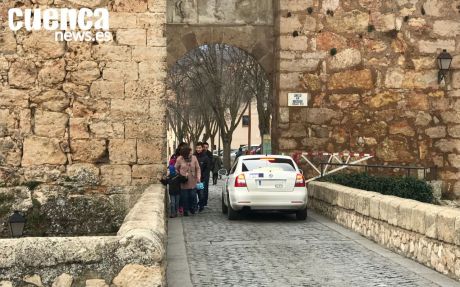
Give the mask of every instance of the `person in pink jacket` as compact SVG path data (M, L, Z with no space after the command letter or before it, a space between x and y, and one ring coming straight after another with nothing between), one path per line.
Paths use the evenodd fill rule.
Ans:
M197 200L196 185L200 182L201 178L201 172L198 160L191 152L191 148L187 145L182 147L180 154L176 161L175 166L176 171L182 175L188 178L187 182L181 184L181 200L183 204L184 210L184 216L188 216L188 212L194 214L197 209Z

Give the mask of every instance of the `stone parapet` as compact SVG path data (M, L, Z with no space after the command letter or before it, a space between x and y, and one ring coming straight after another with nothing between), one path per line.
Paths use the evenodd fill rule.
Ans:
M314 182L309 184L309 207L358 233L395 252L436 270L455 279L460 281L460 209L438 206L393 196L388 196L325 182Z
M79 286L91 286L97 283L97 286L137 286L165 286L166 219L166 211L165 207L166 197L164 188L160 185L150 185L145 191L126 217L116 236L72 237L49 237L10 239L0 240L0 282L11 282L15 284L19 284L33 280L35 286L71 286L69 285L57 285L57 282L73 282Z

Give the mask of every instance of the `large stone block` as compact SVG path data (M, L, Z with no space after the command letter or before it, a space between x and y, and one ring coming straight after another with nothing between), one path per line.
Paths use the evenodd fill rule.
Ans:
M414 157L406 142L399 139L391 139L387 138L379 143L376 151L377 157L387 162L408 162L414 159Z
M83 61L78 64L78 66L77 70L71 73L71 78L72 82L78 85L88 85L99 78L100 76L100 71L97 63L93 61Z
M157 139L145 140L137 140L137 159L139 164L152 164L160 162L164 159L165 155L164 140L163 138L155 138Z
M68 165L66 168L66 173L68 177L79 184L96 185L100 183L100 170L96 165L84 163Z
M35 128L34 130L36 135L45 137L58 138L63 138L66 131L69 116L64 113L53 112L40 110L35 111Z
M374 82L372 74L368 68L363 70L353 71L349 71L336 73L331 75L329 79L328 88L330 90L368 90L374 88Z
M24 51L35 54L44 59L51 59L58 58L64 55L65 51L65 47L64 42L56 41L54 32L43 30L39 31L34 31L24 39L23 43Z
M162 63L166 62L166 57L167 53L166 51L166 47L134 47L132 53L133 61L140 62L158 62L158 66L162 66Z
M427 204L419 203L419 204L411 209L410 220L410 227L409 229L415 232L419 233L423 235L426 233L426 227L425 216Z
M365 216L369 216L370 214L370 209L371 207L370 203L371 199L377 195L373 192L372 192L358 191L360 192L356 192L356 198L355 211Z
M29 96L27 92L28 91L17 89L10 89L3 87L0 86L0 107L16 107L27 108L29 105Z
M54 139L41 137L32 136L25 138L24 143L23 151L22 166L32 166L48 164L53 165L62 165L67 162L67 158L62 149L60 143L58 139Z
M455 225L457 218L460 218L460 210L444 207L446 208L442 208L438 214L437 221L437 238L442 241L449 243L455 243L456 235L455 229Z
M303 11L308 7L314 6L314 0L280 0L279 3L280 10L293 11Z
M394 196L384 196L380 199L379 208L379 219L383 221L387 222L391 224L390 221L393 222L397 221L397 214L398 210L397 206L392 204L393 201L397 201L396 205L397 204L401 199Z
M146 46L147 42L147 37L146 30L144 29L119 29L116 34L118 44L122 45L139 46Z
M88 120L85 118L70 118L69 125L69 132L70 138L75 139L86 139L90 138Z
M147 10L147 6L148 0L116 0L114 1L113 2L113 11L118 12L135 12L137 13L142 12L146 12Z
M98 81L94 81L91 86L90 91L92 97L97 99L98 98L107 98L114 99L123 98L124 96L124 83L121 81L107 81L102 80Z
M161 13L165 13L166 11L166 1L162 0L148 0L148 10L152 12Z
M132 184L135 185L141 185L150 184L154 183L157 179L158 171L160 170L164 171L164 167L161 167L161 165L133 165L132 170Z
M451 83L453 88L456 89L460 89L460 71L454 71L452 74L452 81Z
M344 37L340 35L333 33L329 31L323 31L316 36L316 48L319 50L327 51L328 53L331 49L335 48L339 50L346 48L347 48L347 39Z
M100 45L95 46L91 49L93 49L93 56L96 60L109 61L127 61L131 60L131 47L124 46L120 46L104 44L100 44Z
M361 64L362 59L361 58L361 54L359 50L351 48L350 48L342 51L341 51L334 56L328 59L328 67L331 71L335 71L339 70L353 67Z
M128 165L104 165L100 167L102 180L100 184L107 186L126 186L131 184L131 167Z
M324 124L335 118L340 118L341 114L334 110L326 108L310 108L305 111L306 116L305 118L307 123L318 124Z
M37 78L38 71L33 61L18 60L12 63L8 74L9 83L11 87L24 88L30 88L34 85Z
M11 54L16 52L17 45L16 40L14 33L7 29L3 30L3 28L0 32L0 44L1 42L0 49L0 53L7 54Z
M150 80L154 81L163 80L165 79L167 74L166 69L167 71L166 63L156 62L140 62L139 65L139 78L142 80Z
M135 62L109 62L103 71L103 79L111 81L134 81L138 79L138 64Z
M137 23L137 13L119 12L111 12L110 15L110 28L114 29L125 28L125 29L138 28Z
M448 160L451 166L456 168L460 169L460 155L458 154L452 154L448 155Z
M165 31L166 17L166 13L139 13L141 14L137 14L137 27L140 28L152 29L154 30Z
M369 97L364 100L364 102L372 108L380 108L385 106L392 105L397 103L402 99L402 95L399 93L387 92L383 92Z
M445 20L438 20L434 22L433 27L433 32L436 34L440 36L447 37L455 37L459 35L460 35L460 23L459 21Z
M382 32L386 32L390 31L395 30L397 29L396 22L396 15L392 13L388 14L374 13L375 14L371 14L373 24L376 30L377 31Z
M420 202L413 200L405 199L401 199L399 206L399 210L397 222L398 226L402 228L407 230L411 230L412 226L412 219L413 209L419 205L420 205Z
M392 123L389 128L389 133L393 135L399 134L407 136L412 137L415 135L415 131L414 130L407 121L401 121L393 123Z
M425 231L426 236L431 237L429 238L437 239L438 237L438 215L441 210L439 207L435 206L425 206L425 216L424 218L426 230Z
M280 60L280 67L281 71L292 72L313 72L317 70L319 65L320 61L319 59L304 59L300 60Z
M108 153L107 149L106 140L87 139L89 140L71 140L71 152L72 160L76 162L91 163L99 163L108 162L109 158L108 157Z
M57 277L53 283L52 287L71 287L71 286L73 282L73 276L65 273L64 273Z
M291 35L287 36L281 36L280 39L280 49L284 50L293 51L304 51L308 49L308 44L309 40L307 36L298 36L294 37Z
M332 17L326 17L326 27L334 32L343 33L360 33L367 32L368 27L369 23L369 15L367 12L363 12L358 10L354 10L349 12L337 13Z
M31 98L31 102L37 104L41 109L46 110L57 112L62 112L69 107L70 103L70 98L63 92L59 90L49 90Z
M438 148L440 151L445 153L450 152L450 153L455 152L460 152L460 140L456 139L442 139L436 142L435 141L434 147Z
M154 123L150 121L144 120L135 119L131 119L126 121L125 126L125 138L130 139L149 139L156 138L164 136L164 123L160 123L158 122Z
M15 140L10 137L0 137L0 164L3 166L7 165L10 166L20 166L21 163L22 151L20 143L16 140Z
M66 75L65 66L65 62L63 59L47 61L42 68L38 74L39 83L45 86L53 88L62 82L63 82Z
M446 127L444 126L438 126L436 127L432 127L425 130L425 134L431 138L443 138L447 136Z
M281 17L279 18L280 28L280 33L285 34L292 33L295 31L299 31L301 30L303 25L301 23L299 18L297 17Z
M149 105L147 100L143 99L112 99L111 104L111 113L112 117L117 118L144 118L148 117Z
M381 199L383 196L379 194L376 194L376 195L371 198L370 197L369 206L369 216L375 219L379 220L380 218L379 212L380 208L380 203Z
M109 120L100 120L96 121L92 121L89 126L90 126L90 129L93 136L100 139L108 139L106 138L115 139L119 139L124 138L124 124L121 122L113 122Z
M442 49L446 49L450 51L454 51L455 49L455 41L450 39L444 40L445 39L440 39L435 41L431 41L423 40L419 41L419 50L422 54L423 53L431 54L440 52Z
M279 146L280 150L293 150L297 148L298 148L298 144L296 140L294 139L290 139L280 138L278 141Z
M132 164L137 162L136 153L136 140L134 139L122 140L124 139L111 139L109 143L109 156L111 164Z

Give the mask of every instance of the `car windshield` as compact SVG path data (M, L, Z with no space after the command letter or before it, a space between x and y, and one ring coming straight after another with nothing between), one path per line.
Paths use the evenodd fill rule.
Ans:
M245 159L242 164L242 172L255 171L292 171L296 171L292 160L284 158L272 158L266 157L268 158L255 158Z

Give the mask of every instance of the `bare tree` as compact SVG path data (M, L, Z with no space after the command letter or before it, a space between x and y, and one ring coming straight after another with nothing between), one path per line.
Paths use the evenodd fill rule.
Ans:
M192 113L183 119L189 121L187 135L196 134L202 126L205 132L204 139L214 138L219 130L222 139L224 151L224 166L230 169L230 151L234 132L240 123L252 99L257 98L262 134L269 133L271 108L271 88L263 69L252 56L240 49L223 44L204 45L190 52L176 64L173 72L179 74L181 88L176 90L187 95L189 100L183 99L189 107L193 106L198 108L189 108ZM199 112L198 116L192 112ZM177 83L177 78L172 81ZM182 113L185 113L182 106ZM199 120L203 122L198 124Z

